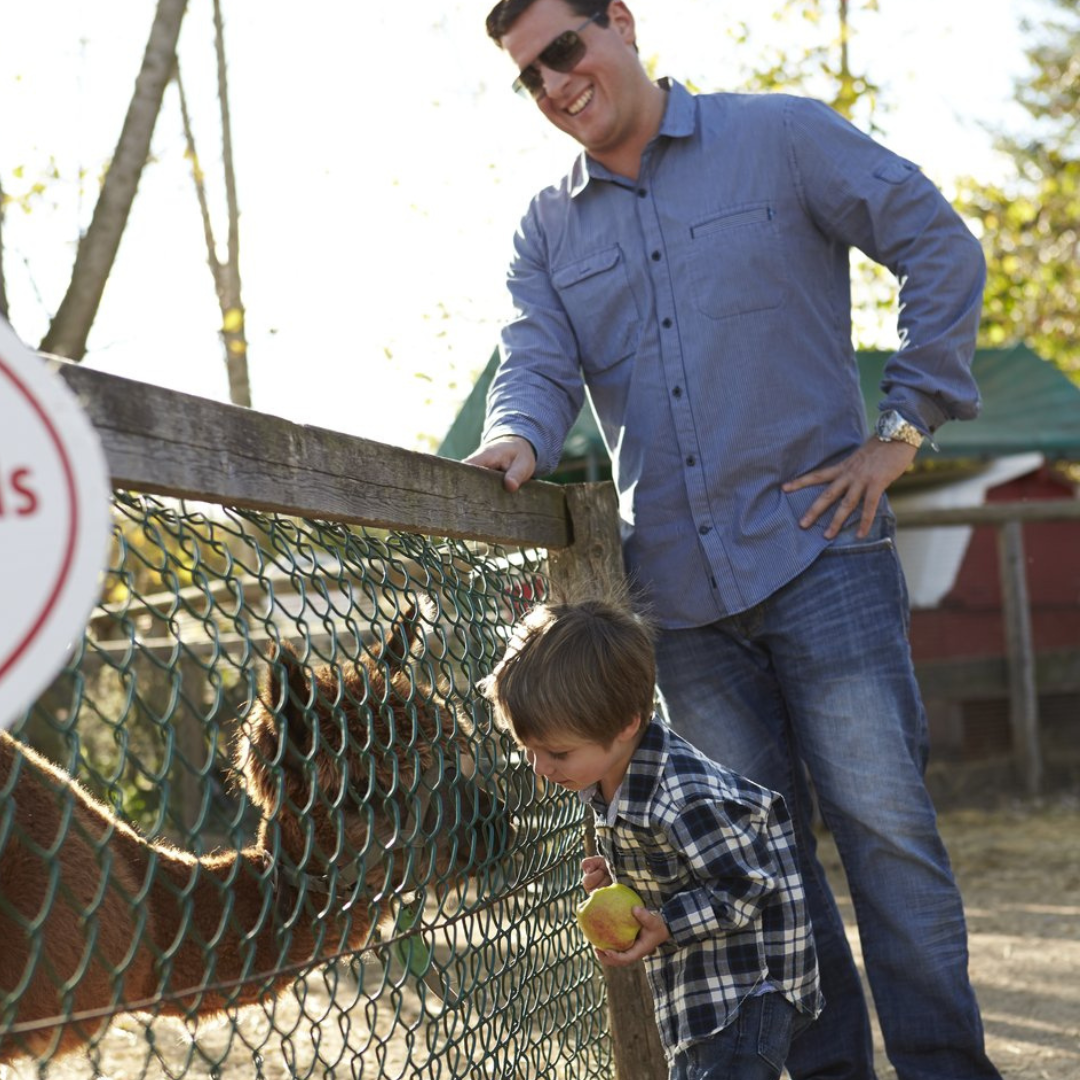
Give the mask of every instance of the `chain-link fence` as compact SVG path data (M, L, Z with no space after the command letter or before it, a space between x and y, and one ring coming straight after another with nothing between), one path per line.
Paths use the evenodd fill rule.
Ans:
M579 892L582 811L575 797L538 786L473 689L498 659L515 616L549 587L544 553L117 492L113 546L102 598L66 668L0 746L0 1056L9 1077L605 1077L612 1074L602 978L572 919Z

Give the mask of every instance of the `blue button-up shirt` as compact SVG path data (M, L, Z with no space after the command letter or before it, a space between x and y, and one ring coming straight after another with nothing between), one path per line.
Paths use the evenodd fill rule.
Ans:
M502 332L502 362L490 390L484 439L516 433L536 447L538 476L554 470L567 432L588 393L613 461L628 570L663 627L699 626L755 605L806 568L825 547L825 519L808 531L797 523L821 489L783 494L781 483L851 454L868 436L851 336L849 247L857 247L890 269L901 283L901 348L886 365L882 401L929 435L949 418L973 418L980 402L970 371L986 269L979 245L937 189L914 165L874 142L820 102L783 95L691 95L679 83L667 82L669 100L659 133L646 149L637 181L613 174L583 154L562 182L536 195L517 233L508 283L517 313Z
M797 869L793 828L783 799L711 761L654 716L609 807L595 787L580 793L594 811L598 847L616 881L637 890L647 908L660 911L672 936L645 960L661 1041L669 1057L729 1026L745 997L766 989L783 994L801 1012L815 1017L822 1006L816 955L803 884Z

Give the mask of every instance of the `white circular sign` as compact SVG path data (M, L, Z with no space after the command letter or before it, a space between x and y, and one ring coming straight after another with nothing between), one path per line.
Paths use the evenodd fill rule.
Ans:
M111 487L105 456L93 426L63 379L49 368L49 363L28 349L0 317L0 613L0 727L10 726L58 674L73 643L83 635L89 613L99 596L107 552Z

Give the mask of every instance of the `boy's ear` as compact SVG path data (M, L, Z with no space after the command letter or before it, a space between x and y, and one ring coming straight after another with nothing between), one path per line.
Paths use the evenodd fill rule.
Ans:
M643 731L644 727L641 716L636 716L617 734L615 742L628 742L638 737Z

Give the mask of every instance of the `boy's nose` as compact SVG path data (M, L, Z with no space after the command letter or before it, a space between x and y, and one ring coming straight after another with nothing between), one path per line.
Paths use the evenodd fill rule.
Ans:
M533 769L536 774L541 777L546 778L550 775L551 769L551 765L550 760L538 753L532 752L530 755Z

